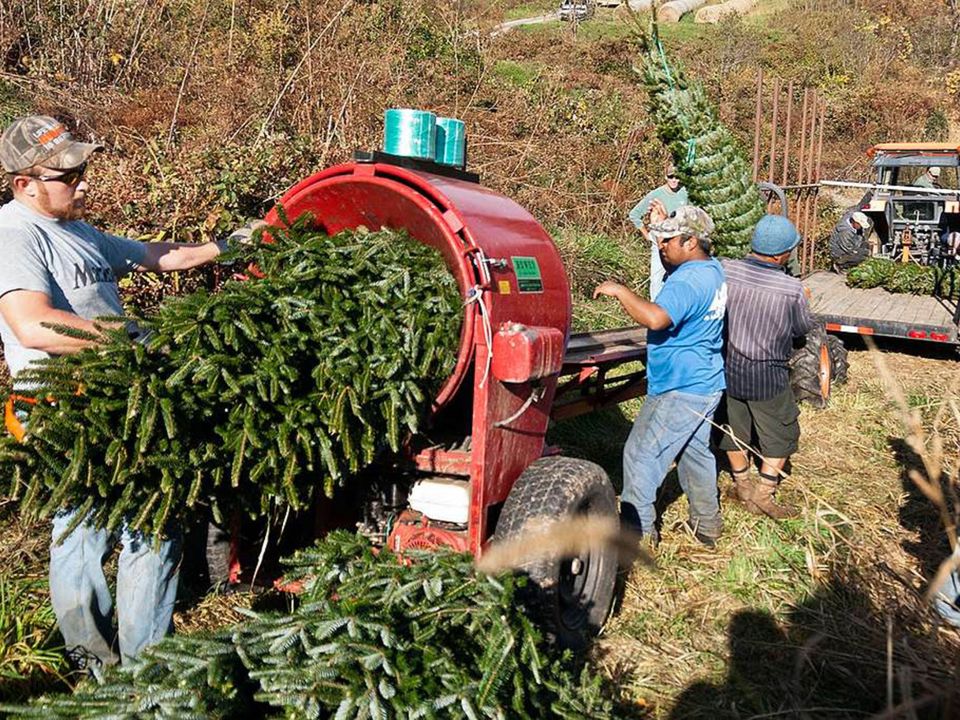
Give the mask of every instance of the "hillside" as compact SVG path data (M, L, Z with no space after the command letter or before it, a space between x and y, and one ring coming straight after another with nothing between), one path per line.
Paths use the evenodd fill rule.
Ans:
M30 111L56 114L108 147L91 167L93 222L138 239L208 240L263 212L296 180L380 144L383 111L389 107L421 107L466 121L470 166L488 186L517 200L549 229L568 263L581 329L627 324L614 306L585 300L596 282L611 277L643 288L649 251L625 219L634 201L660 181L663 157L633 65L636 57L631 21L622 9L604 8L583 25L547 22L490 35L505 20L540 15L554 3L481 0L463 3L416 0L290 2L199 0L8 0L0 4L0 123ZM922 467L892 388L902 386L906 409L920 418L926 450L944 472L931 480L955 491L960 449L957 361L949 354L925 357L914 349L888 345L881 354L853 347L850 381L823 411L802 410L803 438L784 497L804 509L801 518L779 525L726 507L726 534L712 554L678 532L666 532L655 571L637 568L625 580L623 603L590 656L616 689L624 718L868 717L960 717L957 679L960 631L938 623L921 595L949 549L939 513L908 476ZM661 28L666 51L704 84L727 124L748 149L753 141L756 71L819 89L827 99L823 176L863 179L868 146L884 140L957 138L960 100L959 12L953 0L763 0L748 17L699 26L689 18ZM22 524L11 501L0 501L0 700L19 699L69 683L46 595L47 524ZM550 441L603 465L618 479L622 445L638 406L637 402L552 428ZM176 618L178 630L218 627L241 618L232 608L264 601L249 595L205 598L187 581ZM125 281L125 302L143 309L165 297L222 280L216 269ZM665 528L683 518L683 499L667 510ZM821 203L821 227L834 223L838 207ZM945 512L957 518L955 494Z

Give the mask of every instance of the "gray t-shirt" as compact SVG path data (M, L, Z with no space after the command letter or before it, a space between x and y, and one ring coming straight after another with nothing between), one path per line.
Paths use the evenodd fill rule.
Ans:
M47 218L34 212L16 199L0 207L0 249L4 257L0 263L0 297L14 290L38 291L48 295L54 308L70 312L90 321L99 317L122 315L123 311L116 280L143 263L147 249L144 243L106 234L79 220L66 221ZM11 375L15 377L31 361L48 357L47 353L22 346L7 323L0 317L0 336Z

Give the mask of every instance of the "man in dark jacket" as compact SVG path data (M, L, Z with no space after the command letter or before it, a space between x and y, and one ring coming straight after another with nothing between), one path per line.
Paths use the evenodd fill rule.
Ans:
M851 208L843 214L831 234L829 242L830 257L837 269L844 270L854 267L869 257L870 249L867 239L871 229L870 222L866 215L855 208Z
M800 432L798 420L799 410L790 386L788 364L793 348L793 339L804 335L814 327L806 297L799 280L788 276L784 270L793 249L801 239L791 221L781 216L768 215L757 224L752 240L752 252L743 260L724 260L722 264L728 287L726 319L725 374L726 385L725 408L731 434L722 435L719 447L727 453L734 480L727 497L741 502L752 512L780 519L797 515L797 510L775 503L775 496L786 461L796 450ZM750 444L755 436L762 458L758 482L750 478L750 463L742 444Z

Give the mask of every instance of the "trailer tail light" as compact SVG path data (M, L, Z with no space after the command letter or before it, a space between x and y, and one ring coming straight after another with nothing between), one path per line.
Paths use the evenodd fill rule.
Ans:
M927 334L925 331L915 330L910 330L907 334L909 338L916 339L927 339Z
M825 323L825 328L827 331L836 332L853 333L867 335L873 335L875 332L873 328L865 326L856 326L834 323Z
M949 336L945 333L941 333L931 332L929 336L931 340L946 342L949 340Z

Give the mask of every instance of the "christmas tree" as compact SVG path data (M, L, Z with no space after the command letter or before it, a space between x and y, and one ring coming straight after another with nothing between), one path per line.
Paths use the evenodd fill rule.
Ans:
M662 142L668 147L679 175L689 194L690 202L704 209L714 221L716 228L713 239L715 255L739 258L749 250L753 229L767 211L753 180L752 165L734 136L720 120L702 85L689 80L681 68L669 60L660 41L657 24L653 23L649 31L638 31L641 51L637 68L649 94L649 112Z
M955 267L943 268L930 265L920 265L913 262L903 263L884 258L876 257L868 259L847 271L846 276L847 285L851 287L864 288L880 287L890 292L920 295L931 295L955 301L960 297L960 274Z
M120 318L103 319L103 342L78 354L51 358L23 372L17 381L31 385L33 399L25 438L0 438L0 465L13 479L10 495L19 499L25 515L47 515L63 507L79 508L78 520L90 511L96 524L113 529L123 522L146 532L158 531L199 503L210 503L216 516L228 505L259 515L275 502L304 508L318 486L331 495L335 487L387 449L397 452L405 435L419 429L435 391L454 367L462 312L459 290L438 252L393 231L367 232L362 229L330 237L312 230L307 217L289 228L269 228L270 239L239 251L237 260L255 265L254 278L228 284L216 293L202 291L166 302L155 316L136 320L148 339L133 343Z
M83 684L74 695L41 698L28 707L0 707L18 717L69 718L248 718L270 715L289 718L514 718L518 720L549 718L606 720L616 717L600 678L549 646L524 614L516 593L518 580L510 575L491 577L474 572L471 556L444 551L410 554L402 563L390 552L375 553L366 539L339 531L290 560L291 578L303 581L304 590L292 614L250 613L249 621L211 636L171 637L148 649L131 665L109 669L103 685Z

